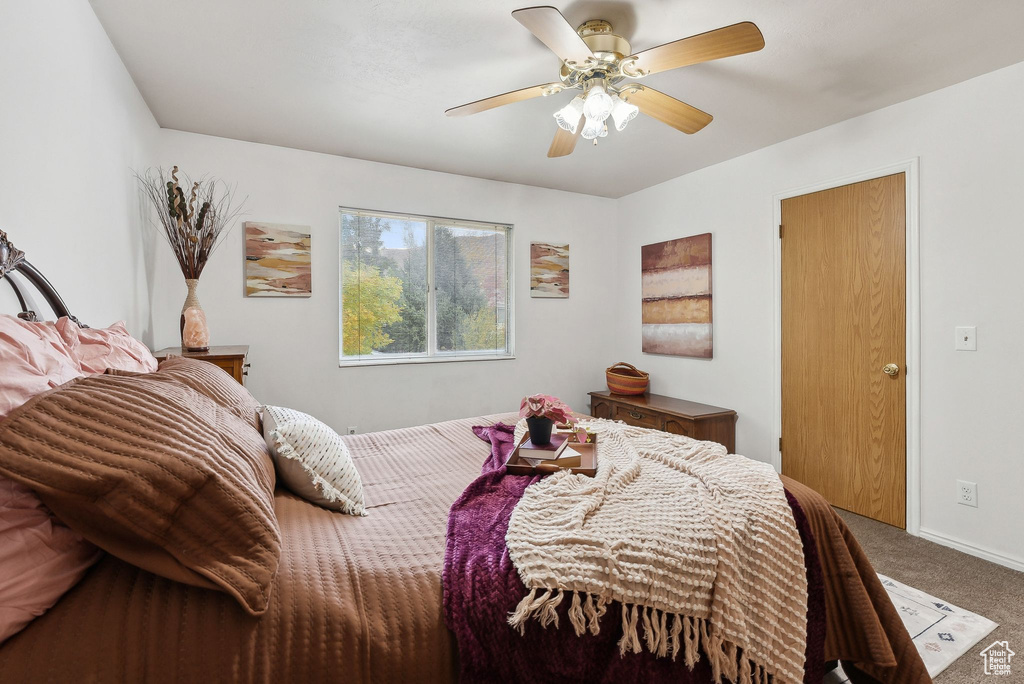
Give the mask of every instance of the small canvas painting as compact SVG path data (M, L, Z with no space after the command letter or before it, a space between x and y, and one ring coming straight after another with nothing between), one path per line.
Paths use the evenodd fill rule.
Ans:
M531 297L548 298L569 298L569 245L559 245L533 242L530 247L531 279Z
M246 297L281 296L309 297L311 293L311 235L309 227L267 223L245 222Z
M642 352L649 353L708 358L712 358L712 314L711 233L642 246L641 250L642 292Z

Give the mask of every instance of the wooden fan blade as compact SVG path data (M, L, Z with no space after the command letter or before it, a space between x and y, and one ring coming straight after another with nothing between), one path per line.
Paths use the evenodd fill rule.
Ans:
M445 114L451 117L468 115L509 104L559 92L563 89L563 85L559 83L548 83L505 93L476 101L446 110Z
M713 120L713 116L659 91L637 84L631 84L621 89L620 96L628 95L627 101L637 106L641 112L685 133L692 134L700 130Z
M583 127L585 117L581 115L575 134L571 133L563 128L559 127L550 146L547 156L550 158L566 156L572 153L574 149Z
M539 39L563 61L570 66L583 64L587 59L595 58L589 47L555 7L547 6L520 8L512 12L512 16Z
M742 22L658 46L635 54L636 60L631 67L646 73L654 73L731 56L757 51L763 48L765 44L762 34L753 22Z

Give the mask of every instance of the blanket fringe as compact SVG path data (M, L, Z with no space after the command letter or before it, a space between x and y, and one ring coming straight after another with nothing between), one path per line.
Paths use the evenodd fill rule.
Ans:
M751 662L746 658L742 658L739 664L739 684L753 684L752 679Z
M568 612L568 616L576 636L582 636L586 631L586 619L580 597L578 591L573 591L572 601Z
M592 635L597 635L600 631L600 620L607 611L607 601L599 596L596 602L593 595L587 592L583 604L583 612L585 616L588 628Z
M685 664L691 670L700 659L700 652L698 647L699 639L699 633L695 625L695 619L690 616L684 616L684 644Z
M644 628L646 645L649 652L655 653L657 649L657 642L650 614L650 607L645 605L642 609L642 620ZM657 619L655 618L655 625Z
M680 635L686 618L677 614L673 614L671 630L670 636L671 640L671 656L674 662L675 661L680 649ZM692 664L687 665L692 669Z
M666 657L668 652L669 638L669 634L667 626L667 615L665 611L659 611L660 615L660 618L657 624L660 637L659 638L658 647L656 653L656 657Z
M770 676L764 665L751 660L732 641L727 641L706 619L669 612L648 606L622 603L621 608L622 635L618 642L620 654L640 653L645 649L659 657L670 657L674 660L681 654L688 669L692 670L703 654L708 658L713 680L716 684L726 681L738 684L768 684ZM608 601L591 593L576 590L548 589L534 587L521 601L508 618L508 623L521 634L525 634L525 624L531 618L536 618L542 627L559 624L558 608L568 593L572 592L567 614L575 634L582 637L588 630L595 636L600 632L600 619L607 611Z
M525 622L532 614L537 592L537 588L533 588L519 603L516 610L509 615L508 621L509 625L518 630L521 636L525 634Z
M586 595L583 605L583 609L587 620L590 632L594 635L599 634L599 622L596 609L594 603L593 595L588 592Z
M637 605L633 604L631 608L626 604L622 604L622 613L623 635L620 639L619 643L620 655L625 655L626 652L640 653L643 649L639 635L638 624L640 621L640 612Z
M549 599L542 604L540 611L539 620L542 627L546 629L549 624L554 624L555 628L558 628L559 617L557 613L557 608L563 599L563 590L553 590Z
M739 661L738 684L769 684L769 678L766 669L745 657L741 657Z

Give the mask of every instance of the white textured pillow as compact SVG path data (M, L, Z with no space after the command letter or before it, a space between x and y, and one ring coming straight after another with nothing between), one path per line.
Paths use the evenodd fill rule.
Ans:
M264 436L273 458L279 477L292 491L310 502L332 510L354 515L366 515L360 476L341 437L327 425L309 415L291 409L272 406L262 406Z

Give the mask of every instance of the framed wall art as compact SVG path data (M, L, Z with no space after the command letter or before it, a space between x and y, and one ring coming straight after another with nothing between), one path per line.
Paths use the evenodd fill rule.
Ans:
M708 358L713 356L711 233L646 245L641 248L642 306L642 352L649 353Z
M569 298L569 244L560 245L536 242L532 242L530 246L530 266L531 274L530 283L531 297L540 298Z
M246 222L244 226L245 232L245 289L247 297L269 297L276 296L311 297L311 227L268 223Z

